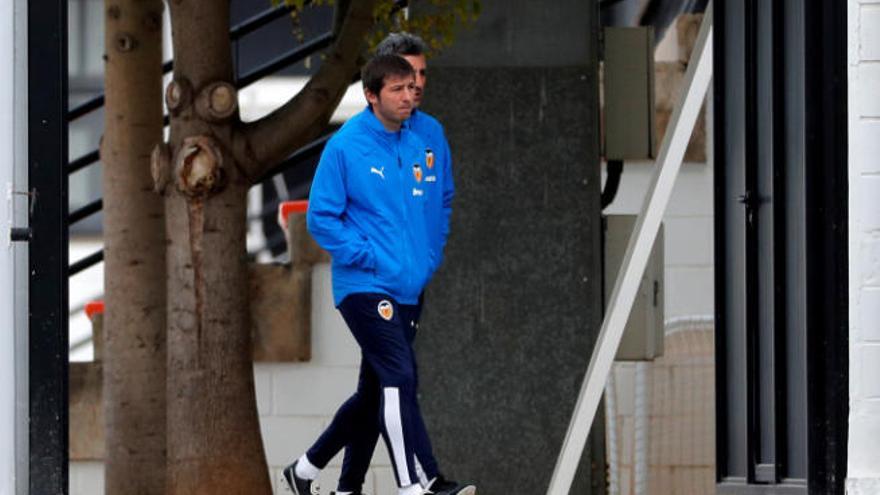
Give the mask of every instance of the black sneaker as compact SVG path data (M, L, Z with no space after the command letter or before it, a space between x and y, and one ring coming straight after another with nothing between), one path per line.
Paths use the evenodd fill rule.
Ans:
M298 477L295 470L298 461L295 461L294 463L286 467L283 471L283 476L288 486L294 495L317 495L317 486L314 492L312 489L312 480L303 479Z
M426 490L426 493L438 495L476 495L476 486L468 484L463 484L453 481L447 480L442 474L433 479Z

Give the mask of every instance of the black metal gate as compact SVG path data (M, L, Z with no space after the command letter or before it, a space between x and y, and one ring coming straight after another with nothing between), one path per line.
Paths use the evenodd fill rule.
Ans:
M776 494L781 493L841 494L846 473L847 381L847 186L846 3L815 0L718 0L715 9L715 72L717 437L718 493Z

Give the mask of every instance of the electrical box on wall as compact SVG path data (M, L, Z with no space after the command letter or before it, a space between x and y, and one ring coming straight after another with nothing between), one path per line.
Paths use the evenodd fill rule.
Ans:
M653 159L655 154L655 138L654 54L653 31L652 27L605 27L604 32L604 153L606 160Z
M663 229L661 225L644 273L615 359L623 361L632 361L651 360L663 354L664 340L664 299L663 294L664 272L663 249ZM605 301L609 301L636 219L636 215L607 215L603 220L604 230L603 242L604 250L604 287Z

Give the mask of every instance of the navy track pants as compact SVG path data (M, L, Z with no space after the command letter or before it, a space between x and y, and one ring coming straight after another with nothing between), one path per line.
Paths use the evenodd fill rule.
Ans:
M358 385L355 392L337 411L331 423L307 452L310 462L322 469L343 448L347 446L339 487L339 491L355 491L360 490L380 432L385 441L399 487L405 487L419 482L415 467L416 457L429 478L436 475L436 464L430 452L430 443L416 397L417 381L415 356L412 347L419 306L402 306L387 295L374 293L350 294L339 304L338 308L361 349L362 359Z

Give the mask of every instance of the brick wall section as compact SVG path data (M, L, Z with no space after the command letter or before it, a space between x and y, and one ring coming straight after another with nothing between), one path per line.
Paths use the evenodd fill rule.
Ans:
M880 0L848 0L849 33L848 50L849 108L849 149L850 315L850 409L847 492L851 494L880 493L880 450L875 443L880 436L880 322Z
M624 495L638 495L636 488L636 448L646 449L647 473L644 492L654 494L710 495L715 493L714 336L714 325L703 323L668 329L664 356L648 363L617 362L614 366L614 390L616 403L619 494ZM637 439L636 425L637 389L635 384L639 372L644 373L645 386L646 426L641 447Z

